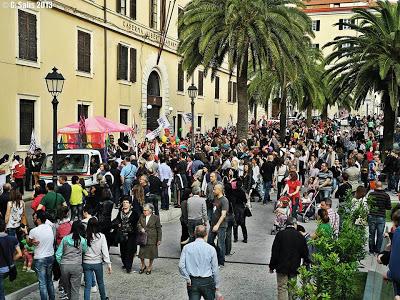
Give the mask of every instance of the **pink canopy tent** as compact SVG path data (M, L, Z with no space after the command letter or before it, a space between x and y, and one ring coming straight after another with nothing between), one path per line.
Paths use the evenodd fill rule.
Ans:
M85 126L79 122L68 125L65 127L58 130L59 138L59 149L66 149L89 148L98 149L105 148L109 140L108 136L110 133L123 132L133 132L132 128L126 125L112 121L100 116L85 118ZM82 130L84 133L84 137L82 137Z
M110 120L104 117L96 116L85 119L86 134L101 133L106 134L104 133L125 132L129 132L133 130L132 127L116 122ZM58 130L58 134L79 134L79 122L70 124Z

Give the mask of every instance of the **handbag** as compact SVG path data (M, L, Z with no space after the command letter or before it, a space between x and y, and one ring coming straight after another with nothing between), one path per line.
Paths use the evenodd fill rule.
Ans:
M5 252L3 247L0 242L0 244L1 254L6 263L9 268L8 275L11 282L15 280L17 276L17 269L15 264L11 264L11 262L6 258L4 254Z
M137 245L144 246L148 245L147 244L147 239L148 237L146 232L143 232L139 231L136 238Z
M246 206L244 210L244 215L247 217L251 217L252 215L250 208Z

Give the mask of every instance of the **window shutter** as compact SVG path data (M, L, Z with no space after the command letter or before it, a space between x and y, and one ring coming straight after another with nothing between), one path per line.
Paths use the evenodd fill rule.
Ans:
M137 14L136 0L130 0L130 15L131 19L136 20L137 17L136 12Z
M121 0L117 0L116 2L117 8L116 6L116 11L119 13L121 13Z
M132 82L136 82L137 78L136 74L137 64L136 66L137 57L137 53L136 49L132 48L130 48L130 81Z
M203 83L204 75L203 71L198 71L198 82L199 90L198 94L199 96L203 96L204 94L203 87Z
M163 32L165 30L166 26L166 0L161 0L161 4L160 19L160 31Z
M316 23L316 31L320 31L320 20L317 20Z
M121 79L126 80L128 80L128 47L121 45Z
M122 52L122 45L120 44L118 44L117 53L117 80L121 80L122 78L121 74L122 70L121 66L122 58L121 60Z
M19 58L22 59L26 59L28 56L28 24L27 13L19 9L18 14L18 20L19 40Z
M339 19L339 30L343 30L343 19Z
M83 71L84 67L84 54L83 56L84 48L84 38L83 33L82 31L78 31L78 50L77 48L78 54L78 69L79 71Z
M84 53L85 57L85 61L84 66L86 72L90 73L91 71L91 36L89 33L85 33L85 46L84 44L85 49Z
M181 62L178 65L178 91L179 91L183 92L184 90L184 75L183 66Z
M22 145L29 145L30 143L31 135L32 131L34 128L34 106L35 102L33 101L21 99L20 101L19 122L19 144Z
M228 84L228 102L233 102L232 99L232 81L229 81Z
M237 83L235 82L233 82L233 102L236 103L237 101Z
M28 59L33 61L37 61L37 30L36 15L32 14L27 14L28 16L28 46L29 44L28 51Z
M217 77L219 76L215 77L215 99L219 99L219 77Z

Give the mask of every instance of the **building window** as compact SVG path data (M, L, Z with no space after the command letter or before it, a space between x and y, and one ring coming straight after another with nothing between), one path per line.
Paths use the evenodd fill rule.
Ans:
M35 101L23 99L20 99L19 104L19 144L22 145L29 145L30 143L32 131L34 129L35 117Z
M161 5L160 16L160 30L162 33L165 29L166 25L166 0L160 0Z
M228 84L228 102L232 102L232 81L229 81Z
M25 60L37 62L37 19L36 15L22 10L18 10L18 32L19 54L19 58Z
M121 14L126 15L126 0L117 0L117 12Z
M179 25L184 15L184 10L182 8L178 8L178 23ZM182 38L181 37L181 33L180 26L178 26L178 39Z
M200 130L201 132L202 124L202 116L199 115L197 119L197 127L201 129Z
M79 122L80 121L80 117L83 116L86 120L89 116L89 104L78 103L78 104L77 121Z
M129 109L124 108L120 108L120 123L123 124L128 125L128 117Z
M78 54L78 71L89 73L91 72L91 35L90 33L79 30L78 31L78 50L77 48Z
M235 82L233 82L233 93L232 93L233 95L232 99L235 104L237 101L237 83Z
M128 80L128 56L129 50L128 52L128 47L121 44L118 44L118 63L117 68L118 66L117 75L117 79L120 80Z
M320 20L312 20L312 31L320 31Z
M229 81L228 84L228 102L233 102L234 104L237 100L237 83L235 82Z
M311 44L311 48L318 49L319 49L319 44L317 43L315 44Z
M184 74L183 65L181 61L178 65L178 91L183 92L184 92Z
M219 99L219 95L220 83L220 79L217 75L215 78L215 99Z
M150 28L157 29L157 11L158 9L157 4L157 0L150 0Z
M203 86L204 72L202 71L198 71L198 95L200 96L204 96L204 90Z
M349 48L351 47L351 43L345 43L341 45L341 47L342 49Z
M347 24L354 24L354 20L350 19L339 19L339 30L346 30L350 29L350 26L346 25Z
M136 0L130 0L130 18L134 20L136 20L137 16L137 7Z
M132 83L136 82L137 78L137 53L136 49L132 48L130 48L130 80Z
M218 128L218 117L215 117L214 123L214 127L217 128Z

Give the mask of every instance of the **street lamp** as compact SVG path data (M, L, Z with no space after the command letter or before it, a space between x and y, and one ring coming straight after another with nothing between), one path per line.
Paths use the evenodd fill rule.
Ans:
M53 72L47 74L45 78L48 91L53 97L52 103L53 107L53 174L52 178L55 188L57 185L57 109L58 103L57 96L62 92L64 83L64 78L62 74L57 72L57 67L53 67Z
M193 80L191 85L188 89L188 94L191 99L191 110L192 118L191 122L192 127L191 146L191 151L194 155L195 149L195 145L194 136L195 138L194 129L194 104L195 104L194 100L197 96L198 89L197 88L194 84Z

